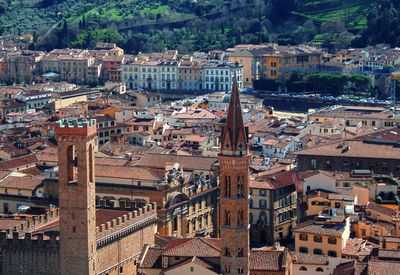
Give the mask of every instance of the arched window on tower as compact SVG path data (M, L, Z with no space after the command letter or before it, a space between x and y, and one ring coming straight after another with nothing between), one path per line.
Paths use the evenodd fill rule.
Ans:
M243 184L244 180L243 176L238 176L237 181L237 197L240 198L244 197L244 193Z
M231 195L231 177L229 176L225 176L225 197L230 197Z
M229 256L227 257L231 256L230 253L230 251L228 247L225 247L225 256Z
M243 226L243 212L241 209L239 212L238 210L237 225L239 226Z
M68 181L71 182L76 182L77 180L77 168L78 162L77 164L76 150L74 145L71 145L67 147L67 165Z
M243 257L244 253L244 249L242 248L238 248L238 257Z
M231 224L231 215L230 211L226 210L225 213L225 224L226 226L230 226Z
M93 157L94 159L93 152L93 146L91 143L89 146L89 152L88 156L89 160L89 168L88 166L89 172L89 180L90 182L94 182L94 168Z

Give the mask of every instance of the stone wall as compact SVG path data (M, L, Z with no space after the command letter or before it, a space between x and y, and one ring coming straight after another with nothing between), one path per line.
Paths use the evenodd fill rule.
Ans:
M49 239L45 240L43 234L37 234L33 240L31 233L26 233L24 237L21 240L19 232L13 232L12 239L8 237L6 232L2 231L0 234L0 245L1 257L0 268L2 275L13 275L17 274L26 275L30 274L41 275L56 275L60 274L59 259L59 243L56 239L56 234L51 235Z
M151 203L143 207L128 214L101 225L96 228L97 234L97 274L136 274L137 270L136 264L141 251L145 244L153 245L155 241L154 236L156 232L156 224L157 216L155 203Z

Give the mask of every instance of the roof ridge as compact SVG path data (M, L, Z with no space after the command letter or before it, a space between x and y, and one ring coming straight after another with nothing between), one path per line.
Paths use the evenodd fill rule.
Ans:
M200 240L213 248L218 251L220 251L220 249L216 246L215 245L210 243L205 240L207 238L196 237L196 239L200 239Z

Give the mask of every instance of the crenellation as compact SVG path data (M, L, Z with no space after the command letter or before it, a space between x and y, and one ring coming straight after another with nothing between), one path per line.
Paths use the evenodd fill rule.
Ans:
M115 219L111 221L101 225L97 227L99 229L96 231L97 235L97 239L99 240L106 237L111 235L116 232L140 223L147 220L148 218L156 215L156 208L155 203L149 203L152 205L147 205L139 209L128 213L117 219L121 221L120 223Z
M32 231L37 227L59 218L59 209L57 208L51 208L47 214L43 214L39 216L34 216L33 218L29 218L24 221L20 224L13 227L10 231L19 232L20 235L29 231Z
M44 233L38 233L34 235L31 233L25 233L22 237L19 232L12 232L12 236L9 236L6 231L0 231L0 240L1 248L5 250L9 249L24 250L28 253L32 250L31 247L40 247L44 249L49 249L48 253L49 252L53 252L58 251L59 245L57 238L57 234L53 233L48 234L50 239L44 239Z
M88 119L73 119L69 120L68 118L60 119L56 126L57 140L61 142L69 142L73 143L82 142L86 142L87 139L93 139L96 135L96 120L94 119L86 120Z

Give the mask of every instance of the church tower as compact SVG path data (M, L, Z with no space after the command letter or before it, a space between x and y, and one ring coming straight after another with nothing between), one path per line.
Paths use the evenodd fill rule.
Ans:
M60 266L61 274L69 275L74 274L85 274L94 275L96 270L96 225L95 192L94 159L94 151L96 132L96 125L95 120L75 120L61 119L56 126L56 136L58 144L59 188L60 224Z
M247 129L244 127L237 80L233 83L226 124L222 130L221 145L221 152L219 156L220 172L220 226L221 248L221 270L223 274L249 274L249 207L248 203L249 189L249 174L250 156L248 150L248 136Z

